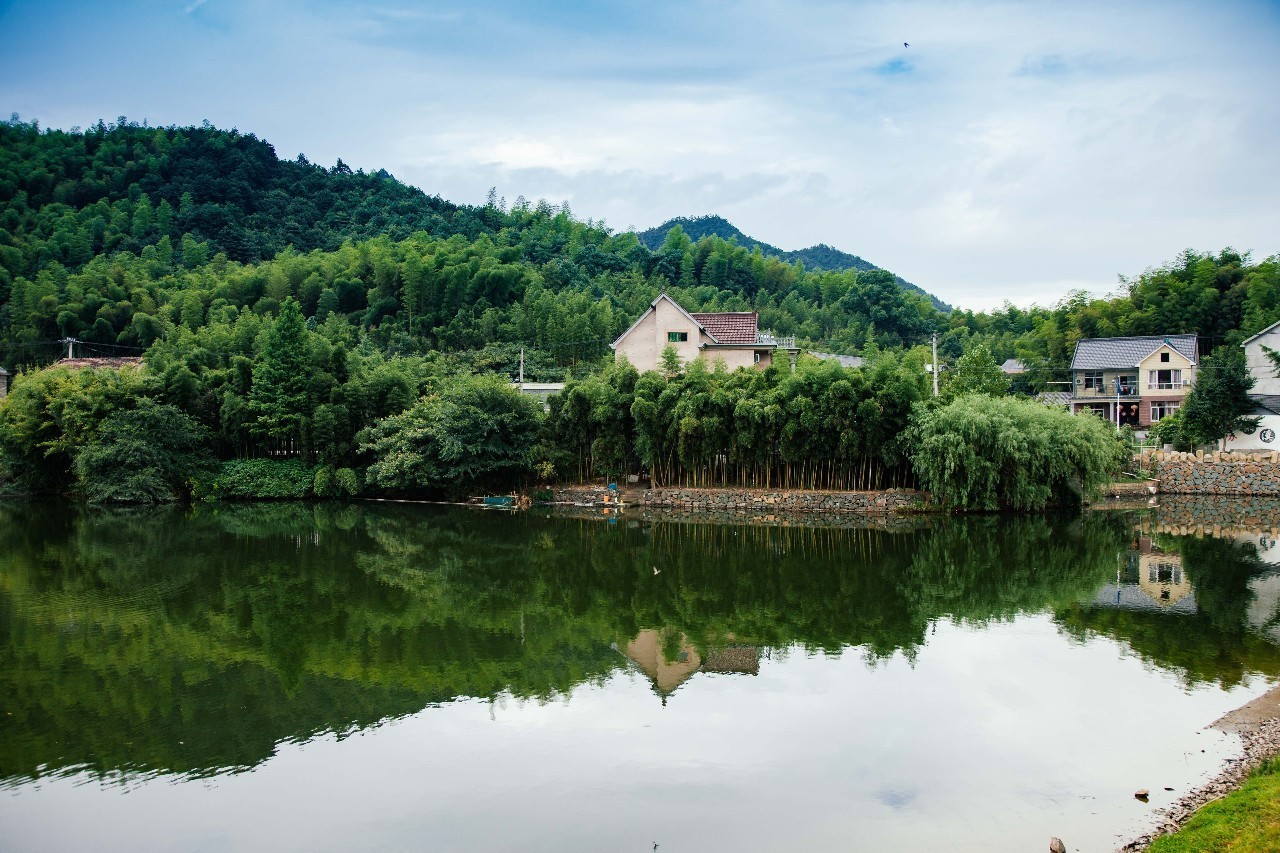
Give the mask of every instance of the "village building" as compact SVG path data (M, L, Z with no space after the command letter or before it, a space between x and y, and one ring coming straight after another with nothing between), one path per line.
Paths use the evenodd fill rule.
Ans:
M757 647L731 643L722 647L708 649L704 657L684 634L679 636L679 647L672 658L667 657L662 631L655 629L642 629L626 646L624 653L650 681L655 691L665 704L668 697L697 672L721 674L759 675L760 653Z
M1000 367L1001 371L1005 374L1010 376L1023 374L1027 372L1023 363L1018 360L1013 358L1008 358Z
M758 313L752 312L689 313L663 291L649 307L611 346L618 359L624 358L641 372L660 369L663 351L669 346L674 348L683 365L703 356L709 363L720 359L730 371L740 367L766 368L779 356L794 360L797 353L794 338L779 338L758 328Z
M4 399L7 396L11 374L7 370L0 366L0 400Z
M1268 350L1280 352L1280 322L1276 322L1242 342L1247 370L1255 382L1249 394L1254 403L1254 409L1248 414L1257 421L1255 426L1234 433L1226 437L1221 445L1227 450L1276 450L1280 448L1277 438L1280 433L1280 380L1276 365L1267 355Z
M1194 588L1184 570L1181 555L1165 552L1147 536L1139 535L1131 550L1121 556L1114 583L1105 584L1096 592L1092 602L1095 606L1134 611L1157 612L1194 616L1198 609Z
M1072 412L1089 411L1119 426L1128 425L1141 430L1177 411L1193 385L1198 364L1198 340L1196 335L1169 335L1079 340L1071 363L1072 387L1070 404Z

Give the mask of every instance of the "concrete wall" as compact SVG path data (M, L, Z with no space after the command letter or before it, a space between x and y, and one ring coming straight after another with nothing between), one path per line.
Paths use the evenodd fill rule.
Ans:
M1143 453L1136 462L1143 467L1154 471L1160 493L1215 495L1239 495L1280 496L1280 451L1262 452L1240 452L1236 451L1184 453L1158 451Z
M755 360L756 350L751 348L743 348L711 347L703 351L703 356L710 364L714 364L716 360L723 359L727 369L731 371L740 367L765 369L771 362L770 351L764 350L759 364Z
M1257 380L1250 393L1254 395L1280 395L1280 378L1276 374L1275 366L1266 356L1263 350L1263 346L1280 352L1280 328L1269 330L1244 345L1246 364L1251 375Z
M678 309L669 299L659 299L653 310L617 344L615 352L618 357L625 357L641 372L658 369L662 352L668 344L675 347L683 363L687 363L698 357L700 344L708 340L695 323ZM667 336L672 332L687 332L687 340L679 343L670 343Z
M1230 435L1225 443L1227 451L1263 451L1280 450L1280 415L1276 415L1266 410L1259 409L1254 412L1254 416L1259 417L1259 425L1250 433L1237 432Z

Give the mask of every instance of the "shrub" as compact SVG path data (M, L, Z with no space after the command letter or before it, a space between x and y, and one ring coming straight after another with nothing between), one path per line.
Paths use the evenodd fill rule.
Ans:
M291 499L305 498L312 495L315 481L315 468L297 460L252 459L221 462L213 476L197 485L196 494L204 499L219 500Z
M477 377L457 376L442 384L437 393L425 397L407 411L383 419L361 434L361 450L372 455L375 461L368 468L368 483L400 494L423 491L462 494L473 488L504 487L529 472L542 414L540 405L512 388L505 378L494 376Z
M317 497L328 498L337 496L338 492L334 478L334 470L332 466L324 465L316 468L313 480L313 492Z
M135 409L116 412L103 421L96 433L76 455L74 465L78 491L94 502L159 503L179 500L190 493L192 479L213 467L209 455L207 430L177 408L141 398Z
M361 490L361 479L358 473L349 467L338 468L334 475L335 493L345 496L356 496Z
M1097 492L1123 464L1128 451L1111 425L1091 415L1076 415L1026 399L967 395L946 406L919 414L910 434L914 449L911 461L923 486L945 507L966 510L1041 510L1048 506L1076 503L1075 489L1087 494Z

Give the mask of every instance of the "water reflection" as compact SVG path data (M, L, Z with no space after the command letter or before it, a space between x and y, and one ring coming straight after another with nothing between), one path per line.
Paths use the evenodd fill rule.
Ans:
M352 732L463 697L549 699L626 670L643 673L664 703L693 677L753 676L774 650L798 649L837 655L853 648L874 667L899 654L913 661L939 619L981 625L1033 612L1051 612L1062 630L1078 638L1107 634L1186 681L1231 686L1253 673L1280 673L1276 634L1277 573L1252 543L1135 532L1131 516L1101 515L1078 519L936 519L902 531L690 524L644 519L613 523L530 514L486 514L446 508L298 505L107 511L25 504L0 507L0 685L6 708L0 723L0 779L9 787L43 776L87 771L105 777L155 772L197 777L253 769L285 742Z

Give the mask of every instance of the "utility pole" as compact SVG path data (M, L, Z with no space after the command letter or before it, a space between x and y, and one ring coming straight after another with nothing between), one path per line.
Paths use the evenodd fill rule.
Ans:
M63 340L67 345L67 360L70 360L74 358L74 343L76 342L74 338L69 337Z
M519 375L519 384L522 390L523 389L524 383L524 349L522 346L520 350Z
M939 370L937 344L937 334L935 331L932 336L932 354L933 362L932 366L933 382L933 397L939 397L939 383L938 376Z

